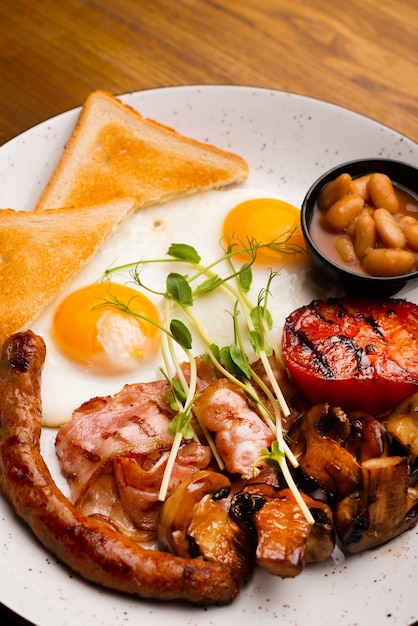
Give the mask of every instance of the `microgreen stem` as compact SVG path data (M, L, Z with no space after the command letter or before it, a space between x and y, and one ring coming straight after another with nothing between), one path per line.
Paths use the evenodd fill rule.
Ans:
M272 420L267 421L266 417L264 417L265 420L275 434L279 444L280 448L284 453L291 463L293 467L298 467L298 461L288 446L283 436L280 411L275 397L261 378L252 370L253 378L268 399L273 408L275 417L274 423ZM262 403L261 407L265 407ZM272 415L269 411L268 415Z
M294 496L307 522L312 525L316 522L309 508L303 498L293 479L286 462L284 458L279 463L280 468L282 472L284 478L286 482Z
M175 435L165 469L160 487L158 498L161 501L165 501L167 494L170 480L175 462L181 442L183 437L182 433L178 431Z

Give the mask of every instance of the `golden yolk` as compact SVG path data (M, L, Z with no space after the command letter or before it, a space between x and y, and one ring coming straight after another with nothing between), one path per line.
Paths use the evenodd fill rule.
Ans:
M157 326L152 323L107 304L117 299L137 314L159 323L159 314L153 303L141 293L124 285L107 282L87 286L72 293L61 302L55 312L53 322L53 331L55 339L60 348L70 359L89 366L93 370L103 373L115 373L136 367L141 360L154 355L159 345L160 332Z
M233 244L235 250L248 248L250 242L268 244L274 242L276 249L266 247L260 248L257 252L256 263L261 264L293 263L300 261L303 256L299 253L305 246L300 224L300 212L296 207L282 200L266 198L261 198L242 202L233 208L227 215L223 224L223 237L224 245L229 246ZM243 253L236 256L245 262L250 259L250 255ZM276 244L281 244L281 252Z

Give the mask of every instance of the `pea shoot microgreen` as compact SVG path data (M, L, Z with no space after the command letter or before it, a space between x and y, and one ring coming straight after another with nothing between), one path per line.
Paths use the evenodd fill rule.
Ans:
M111 268L105 272L108 279L112 273L129 271L131 278L137 286L164 299L165 320L159 327L162 332L161 350L165 369L161 370L171 389L169 401L175 415L169 426L169 432L173 437L173 444L160 489L159 499L164 500L167 494L170 477L181 442L195 437L192 427L193 406L197 393L197 373L196 362L192 352L193 336L188 326L174 315L177 307L207 348L201 357L213 363L220 373L236 383L256 406L261 416L272 430L276 438L269 450L262 450L254 465L254 473L261 462L272 464L279 469L296 498L309 522L313 522L312 516L295 484L287 463L296 467L298 463L288 446L283 435L281 423L283 415L288 416L289 410L268 359L274 353L280 360L280 354L271 332L273 321L267 306L271 285L278 272L269 271L266 287L258 295L257 305L253 305L248 297L253 281L253 265L256 259L258 249L278 245L259 243L251 239L245 249L232 245L228 246L221 257L208 265L203 265L200 255L192 245L173 242L168 249L166 258L142 261ZM229 292L233 298L234 304L231 314L233 334L233 340L229 345L217 346L207 334L193 311L194 300L222 288ZM184 264L191 273L169 272L166 277L165 290L160 292L142 281L141 270L148 263L169 263ZM269 384L257 374L245 349L243 331L255 356L262 362ZM175 344L182 349L190 366L190 373L187 381L176 353ZM224 467L210 434L204 424L200 424L220 468ZM134 315L138 315L116 298L112 298L107 303ZM244 252L251 258L248 262L235 267L234 258ZM216 272L219 265L225 267L229 268L226 277ZM241 314L244 320L245 332L239 322ZM267 402L260 397L257 387L261 390Z

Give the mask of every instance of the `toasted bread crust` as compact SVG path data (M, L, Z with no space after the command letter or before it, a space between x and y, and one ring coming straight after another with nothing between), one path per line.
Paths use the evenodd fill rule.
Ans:
M107 92L99 90L90 94L85 103L73 133L56 168L35 209L39 211L49 208L87 206L120 197L136 198L138 207L173 199L180 196L244 181L248 175L248 166L244 159L234 154L184 136L172 129L142 115Z
M69 211L65 209L61 209L39 212L16 211L9 209L0 210L0 276L2 295L0 302L0 346L13 333L29 325L46 307L63 288L68 281L87 263L104 241L127 216L134 211L136 204L134 199L122 199L102 205Z

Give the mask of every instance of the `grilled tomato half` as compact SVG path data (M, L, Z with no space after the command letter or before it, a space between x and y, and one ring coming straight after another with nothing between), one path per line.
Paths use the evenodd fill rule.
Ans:
M387 413L400 401L418 389L418 306L403 299L378 299L350 296L315 301L292 312L286 319L284 327L282 349L284 361L293 380L310 402L314 404L325 402L349 410L360 409L376 416Z

